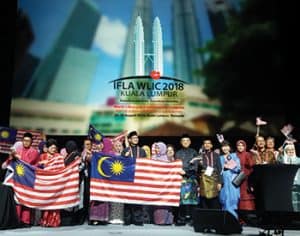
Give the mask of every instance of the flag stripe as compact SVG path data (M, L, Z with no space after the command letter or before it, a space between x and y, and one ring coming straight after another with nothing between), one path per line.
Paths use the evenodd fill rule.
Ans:
M36 173L38 174L37 179L46 180L55 180L63 178L70 177L70 173L72 173L74 167L78 166L78 161L74 162L69 165L68 164L68 168L64 168L57 170L54 171L52 170L36 169Z
M137 157L136 162L139 163L139 166L148 166L167 167L167 166L171 168L178 167L182 167L181 161L177 160L173 162L166 162L157 160L153 160L145 158L138 158Z
M55 195L69 193L74 193L78 192L78 190L74 184L72 189L71 187L67 189L62 189L62 191L55 191L55 192L52 190L36 190L35 194L38 193L38 196L35 197L43 197ZM21 192L23 191L25 195L26 194L32 195L32 189L29 187L21 185L17 183L15 183L15 187L14 185L15 191Z
M24 199L22 200L32 201L33 203L48 204L54 202L63 202L67 200L77 200L77 196L73 193L61 194L52 194L52 195L48 197L44 197L40 196L37 198L32 199L33 195L31 194L27 194L21 192L21 191L17 191L14 193L19 194L19 198ZM56 197L59 196L58 200L57 201Z
M51 202L38 203L33 201L30 199L23 198L19 196L16 197L19 199L19 203L26 206L31 208L35 208L43 210L58 209L62 209L66 208L73 207L79 204L79 200L77 198L75 199L67 200L59 202L54 200Z
M43 200L51 201L55 201L55 199L58 195L59 197L59 201L65 197L77 198L75 197L77 196L73 194L78 194L78 192L75 187L75 189L76 190L72 189L68 191L63 191L48 193L47 194L45 193L39 194L37 198L36 196L33 200L33 201L37 200L41 200L43 203ZM32 193L32 192L26 190L25 192L21 187L16 187L15 189L15 193L17 193L24 197L26 197L29 199L33 197L34 197Z
M158 174L153 174L150 172L151 173L136 172L135 176L136 178L136 180L148 180L164 182L167 181L172 181L181 180L181 177L179 175L177 176L166 174L168 175L164 175L157 173ZM152 175L147 175L147 174L151 174Z
M103 182L99 182L92 180L93 181L93 185L99 187L100 189L100 187L104 189L109 189L112 191L117 190L121 192L122 191L129 191L128 189L128 185L124 184L123 186L122 183L117 185L115 184L107 183ZM130 186L130 191L144 190L145 191L155 191L157 192L162 191L162 186L166 186L165 185L157 186L152 185L152 186L145 185L141 184L139 187L137 184L133 184L135 185ZM170 192L174 192L177 193L178 191L178 185L173 185L168 188L169 193Z
M126 202L142 204L149 205L165 205L178 206L178 203L179 199L162 199L160 195L157 195L153 197L140 197L132 196L116 195L116 197L111 198L111 194L99 194L93 193L91 196L91 200L98 200L100 197L102 201L115 202L121 202L126 203Z
M175 199L179 200L178 191L177 193L166 191L159 191L161 192L155 191L145 191L141 190L137 192L137 191L130 192L128 191L111 191L110 189L106 190L102 190L104 189L91 192L93 193L93 194L101 196L102 195L109 195L113 194L115 196L121 195L125 197L145 198L159 198L160 200L165 199L169 200L171 199Z
M67 179L66 184L52 186L48 186L49 182L48 183L38 184L35 185L35 193L53 193L54 189L56 191L58 191L65 188L65 187L72 188L70 187L75 187L76 188L78 184L78 178L73 178L73 181L72 178L69 182ZM20 187L26 190L27 189L31 191L33 189L27 186L21 185L18 183L13 184L17 187Z
M62 179L67 177L70 178L70 174L74 173L73 172L72 169L69 169L69 170L63 173L59 173L55 175L55 171L54 170L52 174L50 171L49 175L45 175L44 173L40 175L37 176L37 180L38 179L42 181L43 180L47 181L52 180Z
M52 186L47 186L48 183L37 183L36 181L35 188L38 192L38 190L44 191L51 190L57 190L57 191L66 187L71 187L76 186L77 183L78 185L78 178L76 177L72 179L70 179L70 181L67 180L63 182L56 182L54 183L58 185Z
M101 180L92 178L90 182L94 184L93 185L97 186L100 188L104 186L104 182L105 183L116 186L131 188L135 187L135 186L140 189L141 187L158 188L162 188L166 186L168 186L168 188L172 187L177 188L181 186L181 181L171 182L166 183L162 182L158 182L141 180L135 180L135 182L134 183L119 181Z
M180 168L175 168L171 170L169 170L165 167L161 168L162 167L148 166L137 166L136 168L136 172L149 173L153 172L164 175L164 174L169 173L175 174L179 174L182 169Z
M173 197L169 196L165 196L157 194L145 194L127 193L126 195L122 194L119 194L115 193L114 196L119 197L124 197L124 198L133 200L134 199L138 199L144 201L148 200L151 201L155 201L159 200L160 201L175 202L179 200L180 199L176 196ZM93 195L103 197L101 196L108 197L112 195L108 192L106 193L102 191L100 192L93 192Z
M114 202L121 203L136 204L137 202L137 200L135 199L129 199L125 198L122 196L113 198L109 197L102 196L100 197L93 197L95 198L91 197L91 200L96 200L101 197L102 201L109 202ZM156 205L161 206L165 205L172 206L178 206L178 201L169 201L163 200L165 201L155 200L157 201L152 200L152 205ZM141 204L145 205L149 205L149 199L145 200L143 200L139 199L138 203Z

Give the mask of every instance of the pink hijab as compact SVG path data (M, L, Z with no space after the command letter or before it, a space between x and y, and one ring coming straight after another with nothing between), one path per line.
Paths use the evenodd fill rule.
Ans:
M113 148L113 144L111 139L109 138L103 138L103 147L102 152L106 154L114 154Z

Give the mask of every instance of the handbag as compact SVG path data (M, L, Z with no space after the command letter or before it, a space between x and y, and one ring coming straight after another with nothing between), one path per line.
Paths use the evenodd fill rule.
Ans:
M243 182L246 178L248 176L242 171L240 171L239 174L236 175L232 181L232 183L235 187L239 187Z

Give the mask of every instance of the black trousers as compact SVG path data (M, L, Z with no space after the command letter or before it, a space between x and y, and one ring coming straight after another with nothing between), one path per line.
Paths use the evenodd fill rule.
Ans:
M0 182L0 190L1 194L0 199L0 229L4 229L15 228L19 227L20 225L16 210L16 204L14 198L14 193L12 188L8 186L2 185Z
M174 218L175 223L179 224L183 224L190 223L189 221L192 219L192 215L193 209L197 206L195 205L191 205L187 204L189 205L181 205L178 207L174 209L175 219Z
M209 199L204 197L200 197L200 207L204 209L221 209L221 206L219 201L219 197L217 195L217 197Z
M124 224L127 225L132 224L139 225L143 225L144 220L144 216L143 207L142 205L134 204L124 204Z

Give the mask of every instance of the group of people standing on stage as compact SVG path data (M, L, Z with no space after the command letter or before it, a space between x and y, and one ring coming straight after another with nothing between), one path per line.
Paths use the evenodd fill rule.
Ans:
M60 151L55 139L50 138L46 141L40 143L39 150L32 148L32 133L25 133L22 141L15 144L8 158L2 165L2 169L6 168L12 160L16 158L37 167L52 170L67 166L75 159L81 158L80 173L80 188L82 199L80 205L71 209L39 211L15 203L12 198L7 198L9 202L1 201L0 209L7 209L14 210L14 208L4 208L4 204L10 204L14 206L17 219L24 226L39 225L49 227L55 227L63 225L83 224L87 219L90 225L109 224L142 225L146 223L152 223L160 225L168 225L173 224L178 225L193 224L193 210L197 207L208 209L221 209L229 211L232 215L238 219L237 209L250 210L255 210L255 201L252 187L248 185L247 177L238 187L231 182L242 170L248 177L251 173L254 165L282 163L287 164L300 164L300 159L296 155L294 143L286 142L279 150L275 149L275 138L265 138L261 136L256 136L254 147L249 150L245 140L238 140L233 148L229 141L223 140L220 144L220 150L214 148L211 138L204 138L200 150L191 148L191 139L188 134L183 134L180 139L181 146L177 151L172 144L167 144L158 140L150 146L140 146L138 132L132 131L122 139L104 138L99 142L95 143L87 137L84 141L82 152L74 140L69 140ZM158 161L171 162L178 159L182 160L182 181L179 207L159 206L148 206L136 204L129 204L94 201L89 201L89 193L90 161L94 152L102 152L106 154L118 155L135 158L151 158ZM5 191L11 191L8 187Z

